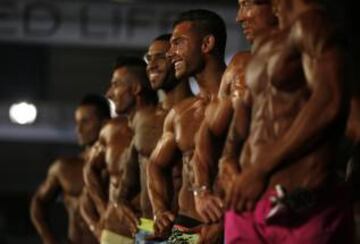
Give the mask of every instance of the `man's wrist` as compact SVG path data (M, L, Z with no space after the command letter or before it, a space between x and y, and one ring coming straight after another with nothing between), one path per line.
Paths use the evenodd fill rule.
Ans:
M206 185L202 185L198 186L194 186L193 185L192 190L194 197L198 197L203 196L208 193L211 193L210 187L209 187Z
M271 171L269 171L271 170L264 167L261 166L261 165L257 165L252 168L251 169L256 172L257 175L259 175L264 178L268 178Z
M163 213L170 212L169 210L165 209L160 209L155 211L154 212L153 217L154 223L159 217L159 216L163 214Z

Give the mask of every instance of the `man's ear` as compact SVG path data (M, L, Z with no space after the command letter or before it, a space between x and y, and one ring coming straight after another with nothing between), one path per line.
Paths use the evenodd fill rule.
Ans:
M214 49L215 45L215 37L212 35L205 35L207 36L203 37L202 46L202 52L207 54L208 53L209 53Z
M132 91L134 95L138 95L141 91L141 86L139 82L133 82L132 89Z

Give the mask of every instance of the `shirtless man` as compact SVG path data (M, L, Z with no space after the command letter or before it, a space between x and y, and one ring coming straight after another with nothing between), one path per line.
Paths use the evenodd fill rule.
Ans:
M47 178L41 185L33 197L31 207L31 218L38 232L42 239L43 243L50 244L59 243L55 238L46 221L46 210L49 204L54 202L58 195L62 193L64 197L64 203L69 216L68 229L68 242L76 244L82 244L98 243L81 217L79 211L79 197L84 186L83 177L83 169L86 162L85 159L88 153L90 146L97 140L99 132L104 123L110 118L110 110L108 102L104 97L96 95L86 95L83 99L75 111L76 130L79 144L85 147L84 151L79 155L75 157L65 157L57 159L50 167Z
M137 110L131 123L134 132L132 157L124 163L125 167L120 186L118 201L119 207L127 208L131 211L127 206L129 201L135 196L140 193L140 201L142 221L148 222L154 219L146 185L147 175L146 169L150 155L161 135L163 127L163 123L166 115L173 105L190 96L191 92L187 79L181 80L176 79L174 73L174 68L166 54L170 47L170 40L171 34L166 34L158 37L152 41L144 58L147 64L147 75L151 85L154 90L162 89L164 93L163 101L156 106L146 105ZM126 221L131 226L130 229L136 229L136 220ZM142 238L140 233L136 238ZM176 180L181 176L176 176ZM173 190L170 195L173 196Z
M205 10L192 10L179 15L173 26L169 55L175 67L175 74L178 79L194 76L199 84L200 92L196 97L182 101L172 109L166 117L162 136L151 156L148 166L149 179L148 183L150 199L154 212L155 219L154 230L156 235L163 237L168 235L173 225L183 226L182 230L201 225L201 217L195 212L194 200L192 192L193 175L191 161L195 145L194 137L204 117L205 108L217 94L221 77L225 69L224 54L226 39L225 25L222 19L215 13ZM182 184L179 195L179 211L175 221L176 213L170 210L170 200L167 193L169 182L168 172L174 165L174 160L178 154L182 155Z
M232 104L242 97L246 89L244 77L245 70L247 63L251 57L250 52L239 52L233 57L222 78L218 97L211 102L206 110L205 117L199 131L196 143L196 148L194 160L194 169L195 185L197 189L195 197L196 209L204 222L209 223L219 221L223 214L223 203L221 199L215 195L213 191L216 191L217 195L222 195L220 187L221 182L216 182L216 186L213 186L218 170L218 162L232 117L233 112L233 108ZM272 12L270 0L239 0L239 9L235 20L242 25L245 36L251 44L256 37L272 30L278 22Z
M135 112L145 106L154 105L157 103L157 95L151 88L147 78L145 69L146 65L145 62L137 58L125 58L118 61L114 70L110 87L107 93L108 98L114 102L118 117L113 119L104 126L100 133L99 139L94 147L84 174L86 186L90 196L95 203L101 216L101 220L95 228L97 233L101 233L100 240L101 243L133 243L132 239L125 237L131 235L125 224L130 219L136 219L134 213L124 208L119 208L116 198L119 190L119 186L123 171L121 162L132 153L129 148L133 137L133 132L128 123L133 119ZM110 177L110 185L104 188L102 184L102 172L105 168Z
M228 177L231 182L226 194L226 203L228 210L225 220L225 243L352 243L352 213L346 191L336 183L333 166L339 140L344 132L347 117L348 105L345 87L345 68L342 44L338 42L338 36L323 10L313 0L275 0L272 4L279 21L279 31L273 34L266 40L261 40L255 44L254 53L246 72L246 81L249 89L235 108L235 133L232 138L237 144L229 147L227 158L223 163L232 164L229 168L234 170L233 177ZM243 144L240 158L235 157ZM236 114L242 114L241 119L237 119ZM226 147L234 141L229 140Z

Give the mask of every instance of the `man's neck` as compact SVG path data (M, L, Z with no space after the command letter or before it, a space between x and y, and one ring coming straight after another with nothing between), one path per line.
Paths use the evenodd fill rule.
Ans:
M118 119L125 118L129 121L131 121L134 116L137 109L136 103L133 105L124 112L119 114L117 114L117 116L113 119Z
M136 96L135 102L135 106L134 110L138 110L141 109L150 105L149 102L146 101L146 99L144 99L144 97L140 95Z
M162 103L162 108L166 110L168 110L172 108L173 106L185 98L186 98L192 95L189 85L188 80L181 80L173 89L166 91L165 90L165 95L164 99Z
M200 89L199 95L202 96L215 96L217 95L222 76L226 68L226 65L224 61L219 61L216 59L209 59L205 65L204 69L199 73L195 75L195 77L199 86L199 91Z

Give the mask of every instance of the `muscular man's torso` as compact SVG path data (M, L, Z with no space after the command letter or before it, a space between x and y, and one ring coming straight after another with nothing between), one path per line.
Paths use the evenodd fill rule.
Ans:
M113 231L117 233L122 233L126 231L123 224L117 216L115 207L111 201L112 195L117 189L119 185L122 174L120 164L125 151L129 146L132 139L133 133L129 126L128 119L122 116L117 117L119 118L113 119L104 126L100 133L99 139L100 143L104 146L105 150L105 159L107 171L110 177L109 196L110 200L108 206L104 215L102 218L103 220L104 228Z
M203 124L205 123L209 133L211 142L211 151L198 151L201 157L210 157L210 161L212 161L210 172L210 179L211 183L215 183L213 190L221 195L221 191L218 179L214 182L215 178L219 171L217 162L219 159L223 150L224 144L229 128L232 117L233 117L234 105L237 101L243 97L246 90L245 77L245 69L251 57L250 52L238 52L234 56L223 74L218 94L218 96L213 98L206 109ZM208 154L205 156L200 154Z
M105 149L105 157L106 167L110 177L110 182L111 186L117 187L121 176L120 167L119 163L121 162L121 159L125 150L130 144L133 134L133 133L129 126L127 117L119 117L111 121L101 130L100 137L100 142L104 145Z
M97 243L93 235L82 218L80 212L79 206L81 193L84 186L83 175L83 167L85 163L83 158L79 157L74 157L72 158L60 159L57 163L56 167L58 167L57 173L57 177L61 186L63 194L64 199L64 203L68 213L68 235L70 243L90 243Z
M240 160L241 167L245 169L256 162L252 160L253 156L258 153L267 153L262 151L257 150L262 145L271 144L283 136L293 124L298 115L309 99L312 85L305 81L305 75L303 70L312 65L312 57L303 53L301 55L299 48L289 33L295 33L287 30L276 33L271 40L264 43L258 50L249 64L246 75L246 79L251 99L251 120L250 133L244 146ZM278 169L271 175L269 187L280 184L291 190L297 187L305 187L310 188L317 187L324 181L326 177L327 168L334 158L333 151L336 138L332 138L325 133L321 133L320 138L314 138L307 149L300 151L289 160L290 165Z
M168 111L163 110L160 106L149 106L145 108L138 111L134 117L132 125L134 132L135 132L133 140L135 145L136 150L138 153L140 176L141 191L140 194L140 201L142 213L142 216L148 218L152 219L153 217L152 207L151 206L147 189L147 174L146 169L149 159L151 153L155 147L158 141L161 136L163 127L164 120L166 116Z
M204 118L206 106L210 103L210 98L197 96L199 97L187 99L182 102L174 108L175 112L174 121L174 133L176 142L182 154L182 185L179 194L179 198L178 202L179 206L179 213L200 220L195 208L192 190L194 179L193 171L191 163L195 145L195 137L201 123Z

